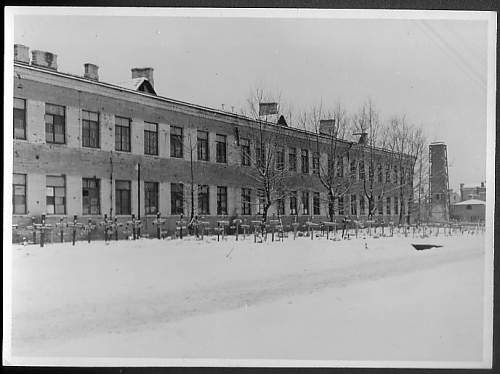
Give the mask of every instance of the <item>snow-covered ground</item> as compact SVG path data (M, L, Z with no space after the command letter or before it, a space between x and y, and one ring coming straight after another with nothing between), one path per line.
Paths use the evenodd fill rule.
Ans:
M237 242L232 237L225 241L168 240L144 239L136 241L102 243L52 244L42 248L35 246L14 246L12 270L12 356L241 359L290 360L366 360L434 362L481 362L483 358L483 323L484 235L420 239L400 237L365 240L334 241L325 239L289 238L282 242L254 244L252 238ZM444 247L417 252L409 244L422 241L440 244Z

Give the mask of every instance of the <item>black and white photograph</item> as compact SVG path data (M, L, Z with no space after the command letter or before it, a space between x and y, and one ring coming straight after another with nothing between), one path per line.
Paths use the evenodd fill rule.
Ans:
M9 7L5 9L4 136L3 366L105 366L491 368L493 351L493 240L495 193L496 13L488 11L75 7Z

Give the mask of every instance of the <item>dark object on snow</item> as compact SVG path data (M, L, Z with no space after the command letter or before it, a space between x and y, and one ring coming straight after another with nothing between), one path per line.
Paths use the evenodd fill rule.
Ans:
M417 250L422 250L429 249L437 247L443 247L442 245L426 244L412 244L413 247Z

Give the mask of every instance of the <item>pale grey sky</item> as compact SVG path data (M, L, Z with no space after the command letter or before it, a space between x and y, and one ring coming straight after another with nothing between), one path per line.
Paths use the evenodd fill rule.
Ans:
M257 86L282 92L282 97L298 109L304 109L322 101L325 105L341 102L352 114L370 97L385 118L405 114L408 120L423 127L430 141L444 141L448 146L450 186L457 190L460 183L479 184L486 176L486 139L487 21L438 20L344 19L213 18L55 16L15 16L14 41L36 49L46 50L58 54L59 71L83 75L83 63L90 62L99 65L100 80L113 83L130 79L130 67L152 66L154 70L155 87L159 95L220 109L223 103L228 111L233 105L236 110L244 106L251 87Z

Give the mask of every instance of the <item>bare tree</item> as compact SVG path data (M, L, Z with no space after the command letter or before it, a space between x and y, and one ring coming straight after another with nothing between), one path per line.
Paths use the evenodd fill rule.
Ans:
M285 152L284 144L287 144L290 130L285 126L281 126L276 124L280 111L284 106L280 103L281 95L270 95L263 89L255 89L247 100L248 109L245 114L254 120L254 125L246 135L254 148L247 151L242 151L242 157L246 158L249 167L241 168L252 179L257 190L259 212L266 222L270 206L283 202L288 193L287 180L289 173L284 164ZM258 109L261 103L277 103L277 114L261 116ZM291 119L291 112L289 108L287 112Z
M355 133L354 134L359 136L359 142L357 148L361 154L357 156L360 160L359 168L363 186L363 194L368 201L368 218L372 218L377 208L375 202L376 197L380 201L383 197L385 189L383 184L384 178L379 178L381 165L381 152L377 148L381 145L380 137L384 130L383 126L379 118L379 114L370 98L354 116L353 121ZM378 183L375 183L375 172L377 172ZM366 178L366 168L368 165L368 178Z
M393 172L394 172L396 185L399 197L398 201L399 207L399 223L404 223L406 213L407 220L409 220L410 214L413 209L412 204L413 200L415 167L419 158L421 158L424 151L425 143L425 137L422 129L408 123L405 116L396 116L391 119L387 136L390 140L393 146L396 157ZM405 212L405 200L408 204L408 208ZM420 174L420 183L425 175ZM419 171L423 174L423 169Z
M349 173L345 173L344 160L349 160L349 155L352 150L353 143L346 140L350 131L350 123L345 109L340 103L336 104L333 109L324 109L323 104L321 103L302 113L298 116L298 121L303 130L312 131L311 142L316 154L312 156L318 161L313 161L314 170L321 184L326 191L326 203L328 207L328 214L330 221L333 221L335 214L335 207L339 208L340 201L349 191L353 180ZM320 154L326 154L326 163L321 161Z

